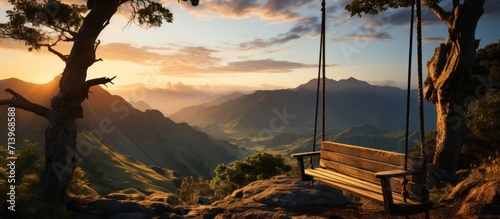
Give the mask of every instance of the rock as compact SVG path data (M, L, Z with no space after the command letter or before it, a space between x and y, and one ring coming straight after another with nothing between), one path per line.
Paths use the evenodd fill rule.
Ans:
M497 181L490 180L481 185L477 185L477 186L471 189L464 201L461 208L458 213L462 215L500 215L500 181L496 180Z
M200 196L198 196L197 201L196 203L202 205L209 205L211 204L210 199L209 201L206 197Z
M214 218L219 214L225 211L225 209L221 207L211 206L201 206L198 210L200 213L200 215L203 215L203 218Z
M106 198L117 200L126 200L128 199L128 195L127 194L117 193L111 193L107 195L106 194Z
M168 204L164 202L152 201L142 201L138 203L140 204L147 207L153 214L153 216L157 216L162 215L168 212L172 212L174 211L172 207Z
M199 197L198 204L194 205L178 205L178 198L175 194L165 193L154 193L141 200L118 200L138 193L131 191L121 191L115 194L107 195L115 199L105 199L98 197L91 199L84 199L75 198L67 204L73 218L83 219L104 218L123 218L127 219L146 218L197 218L201 219L252 218L276 218L280 219L295 218L328 218L328 215L324 217L320 216L324 210L319 211L310 209L334 209L345 206L351 202L338 190L319 183L301 182L297 177L283 176L279 176L266 180L256 181L234 192L222 200L212 204L204 197Z
M130 213L122 213L116 214L109 216L109 219L146 219L151 217L149 216L143 212L132 212Z
M121 201L106 199L98 200L89 202L85 209L81 209L83 214L106 215L110 215L122 213L142 212L148 215L152 215L152 212L146 207L135 202L129 201Z
M461 182L454 187L452 191L448 197L448 199L458 200L464 198L469 194L470 190L480 185L483 185L486 181L482 179L474 178L467 178L467 179Z
M146 196L146 200L163 202L167 203L171 205L179 205L180 203L178 196L176 194L170 193L157 192L152 194L147 197Z
M312 187L310 182L300 182L297 177L283 176L277 176L267 180L261 180L251 183L243 188L235 191L221 201L215 203L212 205L224 208L206 212L200 211L200 217L204 218L213 218L214 213L218 215L214 218L285 218L298 217L309 218L314 216L308 215L297 215L296 210L320 206L338 207L347 205L351 202L338 190L316 182ZM211 212L211 217L207 215Z
M237 190L235 190L231 195L230 197L233 198L237 199L242 198L243 198L243 190L241 189Z
M185 209L185 208L181 206L177 206L177 207L173 209L173 212L179 215L185 215L189 213L189 209Z
M106 198L118 200L144 200L145 198L145 194L135 189L131 188L123 190L115 193L111 193L107 195L106 194Z
M312 187L308 182L307 185L297 180L286 186L279 182L286 178L276 178L277 182L273 184L267 185L268 188L257 194L252 198L257 202L273 206L276 206L288 208L296 208L319 205L343 206L350 202L342 193L341 191L319 183L317 183Z

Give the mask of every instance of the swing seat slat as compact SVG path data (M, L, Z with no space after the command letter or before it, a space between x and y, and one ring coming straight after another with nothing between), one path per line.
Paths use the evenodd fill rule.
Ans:
M384 204L386 214L393 215L407 215L425 212L427 217L432 204L430 201L423 201L428 193L422 171L422 159L417 157L408 157L408 169L404 171L404 154L332 142L323 141L320 152L310 152L295 154L291 156L297 159L299 167L299 175L302 181L311 180L319 181L326 184L361 196ZM319 166L314 168L304 168L304 157L319 156ZM402 188L401 180L404 175L409 181L406 187L410 195L405 203L401 194Z

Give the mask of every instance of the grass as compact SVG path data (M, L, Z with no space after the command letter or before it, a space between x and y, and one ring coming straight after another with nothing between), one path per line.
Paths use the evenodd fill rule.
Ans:
M481 178L487 180L500 180L500 153L498 152L493 155L494 156L489 156L479 167L479 168L472 169L468 177Z
M439 203L443 202L447 200L454 187L454 186L451 185L449 183L446 187L442 188L434 188L429 190L429 200L433 202L434 203Z
M472 168L463 180L472 179L496 180L500 180L500 154L498 152L484 160L479 167ZM451 184L443 188L438 188L430 189L429 199L435 203L439 203L447 200L454 187Z

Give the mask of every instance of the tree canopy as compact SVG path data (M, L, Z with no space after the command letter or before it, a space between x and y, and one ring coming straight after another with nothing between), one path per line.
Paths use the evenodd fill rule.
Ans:
M9 38L24 41L29 50L38 50L43 47L48 47L49 51L57 55L64 61L66 57L52 48L59 42L74 42L86 16L90 13L89 11L95 8L95 4L99 4L99 0L88 0L87 5L77 4L67 4L57 0L47 0L42 2L35 0L8 0L13 7L13 9L6 11L8 22L0 24L0 36L3 38ZM153 27L160 27L164 22L171 23L173 20L173 15L170 10L157 1L149 0L114 0L115 4L122 7L129 7L132 9L129 18L129 24L132 23L150 28ZM199 0L190 0L192 5L197 7ZM101 27L102 31L109 23L109 21Z
M352 2L345 7L347 11L351 12L351 16L357 15L360 16L363 14L368 14L373 15L377 14L382 13L391 8L410 7L412 2L411 0L352 0ZM442 11L437 4L443 0L423 0L423 3L427 5L431 10L435 10Z

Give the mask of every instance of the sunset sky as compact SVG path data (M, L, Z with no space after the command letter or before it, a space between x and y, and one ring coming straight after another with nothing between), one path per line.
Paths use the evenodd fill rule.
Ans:
M101 42L96 55L105 61L95 63L89 70L88 78L118 76L110 89L129 88L140 86L165 88L180 91L193 89L211 91L269 89L295 87L315 77L317 73L319 46L320 0L201 0L199 7L191 7L188 2L162 1L174 13L174 22L155 29L142 28L135 25L127 26L128 19L125 7L114 17L99 38ZM378 16L350 17L344 8L348 0L328 0L327 5L327 77L337 79L352 77L375 84L403 87L406 82L409 28L409 9L392 10ZM64 64L60 59L44 50L39 52L29 52L22 43L0 38L0 79L16 77L29 82L45 83L63 71ZM484 13L477 28L476 38L481 39L481 48L500 39L500 0L487 0ZM424 65L431 56L436 46L444 41L447 34L446 27L432 14L424 8ZM11 6L5 1L0 2L0 22L6 22L5 13ZM62 44L55 48L67 52L71 45ZM441 5L447 10L451 9L447 0ZM71 0L83 4L86 0Z

